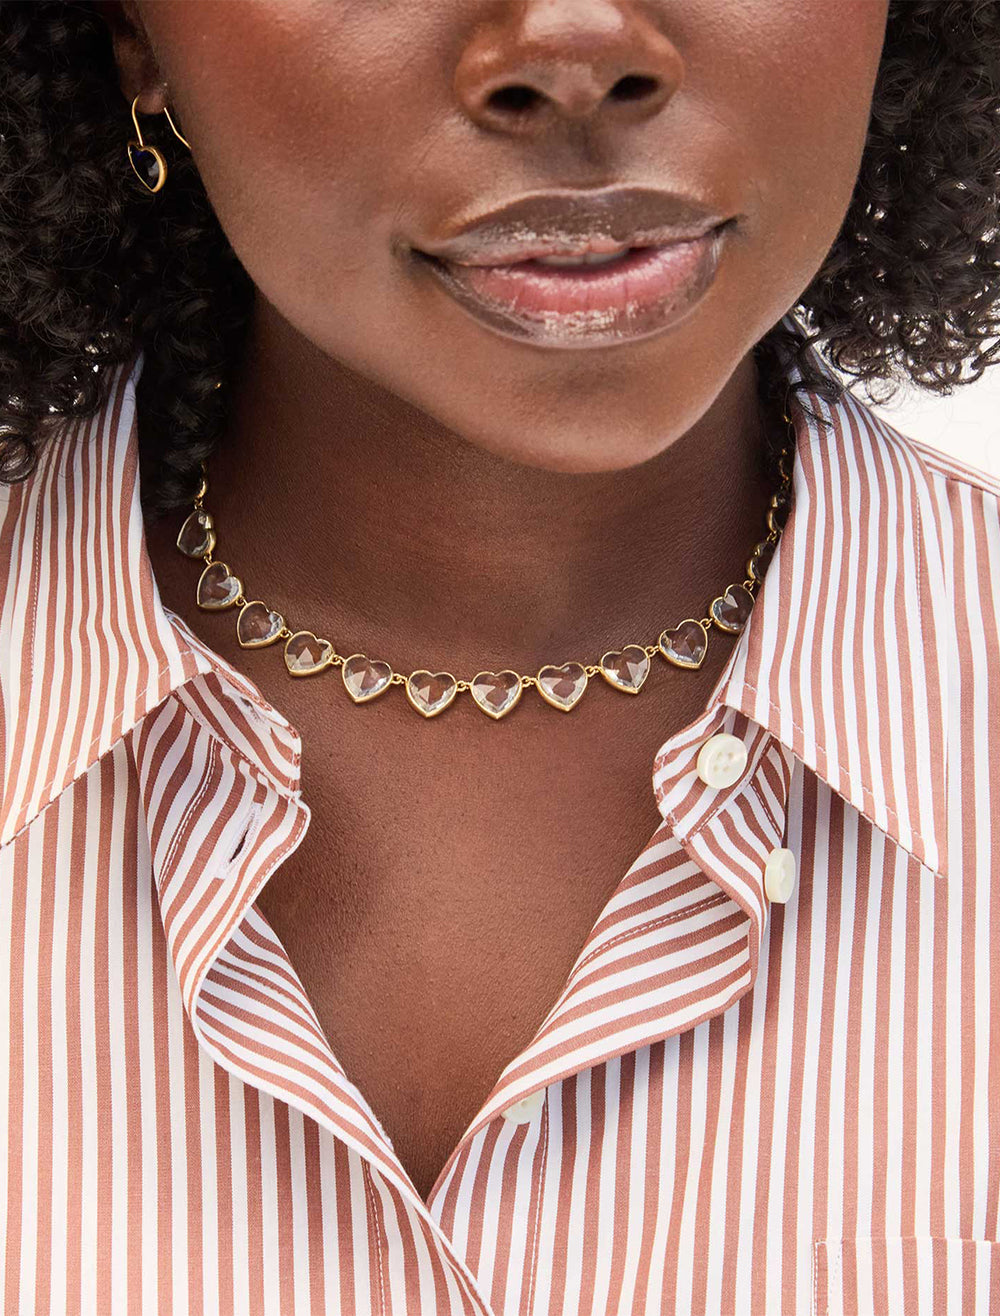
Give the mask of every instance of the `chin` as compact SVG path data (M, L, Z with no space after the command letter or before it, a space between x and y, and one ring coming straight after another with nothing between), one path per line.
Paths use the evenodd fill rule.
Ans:
M567 442L564 438L544 447L534 446L530 448L514 447L508 443L499 445L473 440L474 445L503 459L525 467L553 473L576 474L603 474L626 470L640 465L659 455L666 446L661 433L644 445L633 443L627 446L609 443L606 436L590 436L587 441Z

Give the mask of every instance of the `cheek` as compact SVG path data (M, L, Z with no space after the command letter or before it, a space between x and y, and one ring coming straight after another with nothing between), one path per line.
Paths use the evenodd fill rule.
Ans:
M399 40L401 9L372 0L363 8L352 0L243 0L237 5L211 0L158 0L148 5L147 26L177 108L208 196L232 245L262 290L293 278L307 282L321 260L347 271L365 266L364 248L388 229L393 203L406 196L389 162L396 157L410 162L431 143L425 132L414 142L413 101L400 82L407 52Z
M854 189L864 149L872 96L885 34L887 0L758 0L734 9L749 25L740 42L730 30L723 57L717 58L710 79L736 141L747 150L741 163L750 201L746 233L755 244L762 275L780 259L793 271L798 286L803 289L821 264L841 226Z

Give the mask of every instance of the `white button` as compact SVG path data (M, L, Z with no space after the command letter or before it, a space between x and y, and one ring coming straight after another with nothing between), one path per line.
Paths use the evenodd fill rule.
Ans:
M525 1123L533 1119L541 1110L544 1104L546 1092L544 1088L535 1091L521 1100L502 1110L501 1114L506 1119L515 1123Z
M786 902L792 893L795 884L796 866L794 852L787 848L780 847L772 850L769 855L764 869L765 891L770 901L782 903Z
M723 732L713 735L702 745L697 758L697 772L702 781L714 788L728 787L738 780L746 767L748 756L746 744L742 739L732 734Z

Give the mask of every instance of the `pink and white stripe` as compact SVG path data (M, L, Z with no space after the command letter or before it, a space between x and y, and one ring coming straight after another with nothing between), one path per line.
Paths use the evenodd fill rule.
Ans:
M47 447L31 480L0 491L0 677L3 784L0 814L0 1190L0 1310L7 1316L47 1313L287 1316L676 1316L876 1313L880 1316L1000 1316L1000 691L1000 482L897 432L850 394L833 408L813 397L830 428L819 427L797 404L793 509L747 625L702 715L660 746L651 765L650 837L608 900L533 1041L504 1071L423 1202L369 1103L332 1052L293 965L254 900L311 823L300 784L300 732L160 601L146 551L139 501L135 409L142 354L115 372L106 406ZM732 788L711 790L695 772L699 746L720 730L746 740L748 769ZM763 864L778 845L794 851L797 881L787 904L767 900ZM535 1118L514 1124L501 1112L543 1090Z

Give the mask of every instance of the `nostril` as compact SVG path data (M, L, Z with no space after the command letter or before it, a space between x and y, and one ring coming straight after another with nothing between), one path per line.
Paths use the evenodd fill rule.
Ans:
M618 101L629 101L636 100L655 93L659 85L657 79L643 75L627 75L617 81L610 91L611 98Z
M511 85L492 92L487 99L487 104L490 108L502 111L522 112L532 106L541 98L539 93L532 88L525 85Z

